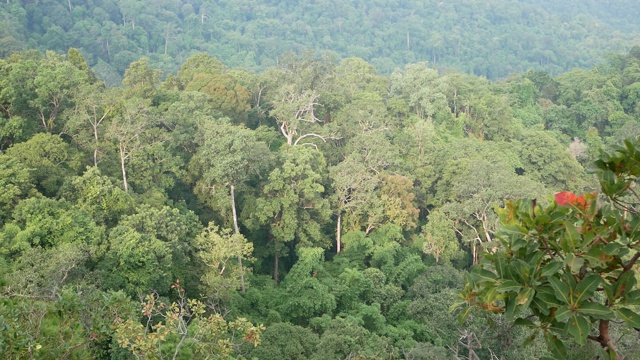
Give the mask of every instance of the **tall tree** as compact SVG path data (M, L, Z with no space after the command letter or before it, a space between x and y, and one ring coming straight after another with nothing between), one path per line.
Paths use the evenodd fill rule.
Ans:
M35 135L25 142L15 144L6 151L6 155L17 159L23 164L32 169L31 174L32 178L35 182L36 188L44 194L50 196L57 194L65 179L79 168L79 161L78 152L60 137L46 133L41 133Z
M358 223L357 219L361 217L363 212L367 211L366 206L374 195L374 191L380 180L366 168L365 165L350 158L348 158L330 169L330 175L332 182L333 192L332 199L334 203L334 212L337 216L336 233L336 252L341 253L342 245L343 216L347 218L348 223Z
M201 279L205 286L210 304L216 313L225 313L221 308L222 303L228 303L232 292L240 288L245 292L245 285L244 280L246 271L242 264L242 260L251 260L254 245L241 234L222 229L210 223L196 239L194 244L197 250L197 257L204 263L205 267ZM237 264L232 263L237 259Z
M46 58L41 62L33 81L36 91L37 96L30 101L36 111L44 129L49 132L53 132L62 128L61 124L58 123L59 116L65 108L71 106L79 88L83 85L89 82L88 73L79 69L73 64L52 52L47 52Z
M139 98L131 98L121 104L110 125L107 135L115 144L119 158L120 167L124 191L129 191L129 183L127 179L127 164L133 155L149 144L145 144L143 137L144 133L150 125L149 118L149 105L147 101Z
M278 282L279 274L279 258L288 254L287 247L292 245L305 246L320 246L326 248L329 244L323 230L323 226L330 220L331 212L328 200L324 197L325 189L324 184L325 162L321 153L314 149L306 147L284 147L280 153L282 166L273 170L269 176L268 181L263 190L264 196L257 199L255 212L255 216L263 223L269 226L274 257L274 279Z
M266 143L260 141L254 131L245 128L224 123L209 122L202 125L203 141L198 152L191 161L191 169L196 172L198 192L209 202L211 195L216 192L216 187L228 188L230 199L229 203L231 208L231 222L235 236L240 236L238 217L236 194L237 187L242 187L247 181L265 176L270 166L270 150ZM245 291L244 276L242 270L242 257L238 255L238 260L241 270L241 287L243 292Z
M99 86L84 86L79 91L75 105L68 113L69 119L67 123L67 131L81 147L90 147L93 151L93 166L97 167L99 162L100 150L104 145L101 137L104 136L104 130L109 119L114 115L115 111L121 100L118 98L116 90L109 90L103 91Z

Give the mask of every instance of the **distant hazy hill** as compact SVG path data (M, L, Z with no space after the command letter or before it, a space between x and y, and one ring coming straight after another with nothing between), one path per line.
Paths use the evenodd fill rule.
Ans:
M387 73L407 63L427 60L435 67L453 68L495 79L531 68L543 68L555 74L573 67L593 66L609 51L623 51L640 42L640 4L635 0L604 1L588 0L471 0L446 1L428 0L263 0L241 0L227 1L205 0L142 1L136 0L48 0L30 2L22 1L0 4L0 56L12 51L31 48L65 51L70 47L79 48L99 75L115 84L130 62L142 56L149 56L153 65L172 72L193 52L206 51L229 65L257 69L275 64L283 52L310 49L333 52L337 57L358 56L374 64L379 71Z

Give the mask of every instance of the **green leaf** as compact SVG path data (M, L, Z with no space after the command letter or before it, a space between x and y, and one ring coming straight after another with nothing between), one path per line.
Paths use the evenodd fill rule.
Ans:
M563 264L562 262L558 261L552 261L544 266L541 270L541 273L540 273L542 277L547 277L551 276L555 274L562 268Z
M555 319L559 322L563 322L568 319L573 315L573 313L568 306L561 306L556 310L555 315Z
M519 277L519 281L523 282L525 284L529 282L531 271L530 265L522 260L516 259L516 260L512 262L512 267Z
M524 238L517 238L513 243L511 247L511 249L515 252L527 246L528 245L528 241Z
M603 247L603 251L607 254L613 257L622 257L627 254L629 250L624 246L616 242L611 242Z
M562 306L564 303L556 297L552 289L546 288L538 288L535 298L539 299L545 303L547 307L555 307Z
M500 232L507 235L512 235L517 237L521 237L527 234L526 230L522 227L515 225L505 225L500 228Z
M546 333L544 337L545 337L545 341L549 350L557 359L561 359L566 357L566 348L563 342L556 336L550 333Z
M471 306L468 306L458 314L457 319L460 324L464 323L468 317L472 308Z
M592 243L596 236L596 233L592 230L582 234L582 241L580 245L581 250L582 249L585 249L588 245Z
M538 333L537 332L527 337L523 343L522 346L525 347L529 346L535 339L537 337Z
M496 281L496 275L492 272L485 269L479 268L475 268L471 273L470 275L476 283L488 282L492 282L492 283Z
M497 286L497 291L502 293L507 292L513 291L514 292L519 292L522 287L522 285L512 280L508 280Z
M633 311L627 308L618 308L620 309L615 309L615 311L619 317L623 319L629 326L636 328L640 328L640 315L639 315Z
M574 294L574 304L578 304L582 301L584 301L588 298L591 297L601 282L602 280L599 275L593 274L589 274L577 284Z
M600 347L598 350L599 356L602 359L617 360L619 359L614 349L608 349L608 352L603 348Z
M581 238L578 232L576 227L571 223L567 222L565 225L566 232L564 238L569 248L565 250L575 251L580 246L581 242Z
M560 322L553 320L551 320L549 325L548 330L556 334L561 336L565 336L567 331L566 330L567 324L564 322Z
M497 273L499 277L504 278L506 277L505 269L506 267L506 263L504 258L500 257L498 257L495 262L495 266L496 272Z
M520 326L530 327L533 328L537 328L537 325L530 320L528 319L522 318L518 318L514 320L514 324Z
M534 298L535 292L533 288L526 288L521 291L520 292L517 297L517 305L520 305L524 307L528 307L531 302Z
M516 297L515 295L511 295L508 299L505 300L505 306L506 304L505 312L505 316L508 321L510 321L515 317L517 308Z
M613 291L613 285L605 281L603 281L602 286L609 302L610 303L614 303L615 301Z
M580 257L576 257L573 253L568 253L564 261L566 265L570 267L572 273L577 275L584 264L584 259Z
M543 314L544 316L548 316L550 313L550 307L537 296L532 300L532 302L530 305L530 309L535 312L536 310ZM555 297L551 296L555 299Z
M640 217L634 217L631 221L629 225L630 227L630 237L633 238L637 238L640 233Z
M485 303L491 303L495 301L498 294L497 289L496 287L491 287L483 294L482 298Z
M571 317L570 321L568 323L568 330L569 334L573 336L576 341L583 347L586 343L587 337L589 333L590 328L589 323L586 319L574 313Z
M541 265L542 260L546 255L546 253L542 251L539 251L538 246L529 244L529 249L528 256L525 257L525 261L532 266L533 269L538 269Z
M636 290L634 290L625 294L624 300L626 305L640 305L640 289Z
M631 291L636 283L635 275L633 271L627 271L620 275L615 285L614 290L614 297L618 298L624 295L625 291Z
M570 294L570 289L568 285L564 283L560 280L554 277L549 277L549 281L554 291L554 293L557 299L562 301L562 303L567 305L571 303Z
M592 247L586 254L582 256L587 260L589 267L605 267L607 262L614 258L603 250L601 245Z
M610 320L614 318L614 314L611 309L599 303L592 302L588 302L581 305L577 312L596 319Z

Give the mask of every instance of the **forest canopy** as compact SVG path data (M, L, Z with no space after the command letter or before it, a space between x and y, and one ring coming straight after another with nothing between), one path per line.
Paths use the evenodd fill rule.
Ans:
M637 276L637 182L640 154L640 53L636 5L624 0L613 4L593 1L563 2L495 1L436 2L234 1L161 2L143 10L141 1L67 1L0 3L0 176L0 352L5 358L186 359L198 358L295 359L513 359L622 357L640 353ZM556 241L553 250L539 239Z
M426 63L409 64L387 76L378 74L374 66L357 57L340 60L312 53L282 55L278 66L256 73L230 67L204 52L191 56L176 73L164 74L143 57L129 64L119 87L105 87L76 48L65 53L18 52L0 60L0 226L0 261L2 272L2 351L8 358L29 356L110 358L223 355L265 358L426 358L489 356L495 354L511 358L537 358L547 351L544 340L531 338L532 329L509 330L509 336L495 336L512 325L501 315L490 315L491 328L481 312L474 312L461 324L448 309L462 289L464 275L500 238L500 219L494 209L513 199L535 198L542 207L554 202L550 195L560 191L591 192L599 182L585 170L605 148L640 133L638 95L640 51L637 47L591 70L574 70L557 76L535 69L498 82L462 73L441 73ZM639 349L634 329L616 325L610 330L622 355ZM598 352L597 344L567 344L576 358Z
M65 53L70 46L79 49L95 73L112 85L118 85L124 71L132 61L146 55L154 67L173 74L185 60L197 52L206 52L215 56L227 65L257 71L276 65L283 53L312 49L318 52L328 52L339 58L359 57L374 65L380 73L387 74L408 64L428 60L434 68L448 68L494 79L535 68L557 75L575 67L588 68L600 63L608 53L626 51L638 43L640 9L634 0L602 1L591 0L573 1L538 0L398 1L323 0L319 1L264 1L253 0L231 1L204 0L156 1L150 7L142 0L102 0L98 1L60 0L35 1L8 1L0 4L0 57L15 51L35 48Z

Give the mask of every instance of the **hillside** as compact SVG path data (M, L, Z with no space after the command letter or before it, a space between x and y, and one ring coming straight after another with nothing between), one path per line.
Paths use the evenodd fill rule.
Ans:
M117 85L127 65L142 56L148 56L154 66L168 73L175 72L182 62L196 52L207 52L230 66L256 70L275 65L282 54L289 51L300 52L309 49L333 54L339 58L357 56L370 62L382 73L388 73L409 63L428 61L436 68L450 68L494 79L535 68L557 74L575 67L590 67L601 61L608 52L625 51L638 42L640 9L637 3L631 0L610 2L586 1L526 1L522 0L406 1L261 1L253 0L231 1L198 0L194 1L155 1L153 5L139 0L103 0L90 2L51 0L34 2L8 2L0 5L0 16L3 20L0 30L1 54L28 48L65 52L70 47L78 48L98 75L113 85Z
M532 328L515 328L501 315L490 314L491 328L477 311L461 324L448 310L459 298L469 269L501 238L501 218L494 209L508 205L508 199L528 198L543 208L553 202L552 194L565 190L592 193L599 183L587 170L603 148L640 133L640 47L591 69L570 71L554 77L543 71L531 71L497 82L462 73L441 73L424 63L409 64L386 77L363 59L349 58L338 62L311 54L281 57L279 65L254 73L227 66L205 53L194 55L164 81L145 57L130 64L119 87L104 87L75 48L63 55L28 51L0 59L0 326L0 352L7 358L97 358L102 359L159 358L204 358L211 354L263 359L425 359L459 357L538 359L546 353L544 338L531 338ZM639 296L630 270L640 254L620 273L616 260L629 258L625 245L606 246L618 258L584 252L572 255L571 270L590 260L621 285L609 296L636 302ZM622 354L639 353L635 312L623 308L627 328L618 320L610 331ZM619 213L593 224L604 231L637 232L637 218ZM565 207L535 221L553 220L551 237L563 233L569 208ZM569 359L595 358L596 348L568 343ZM590 324L581 318L575 338L585 343ZM540 273L544 252L534 250L539 267L527 264L526 273ZM610 158L616 171L627 166L637 175L636 164ZM611 228L611 220L625 215L633 224ZM480 293L491 305L497 292L489 289ZM545 277L567 268L557 260ZM609 309L589 313L615 319ZM520 291L512 281L498 291ZM632 189L633 180L625 180L617 189ZM637 200L624 200L630 214ZM586 236L583 245L602 244ZM460 344L461 333L474 342ZM521 345L528 338L534 343L528 349ZM526 302L518 309L527 317ZM609 258L612 267L598 265Z

